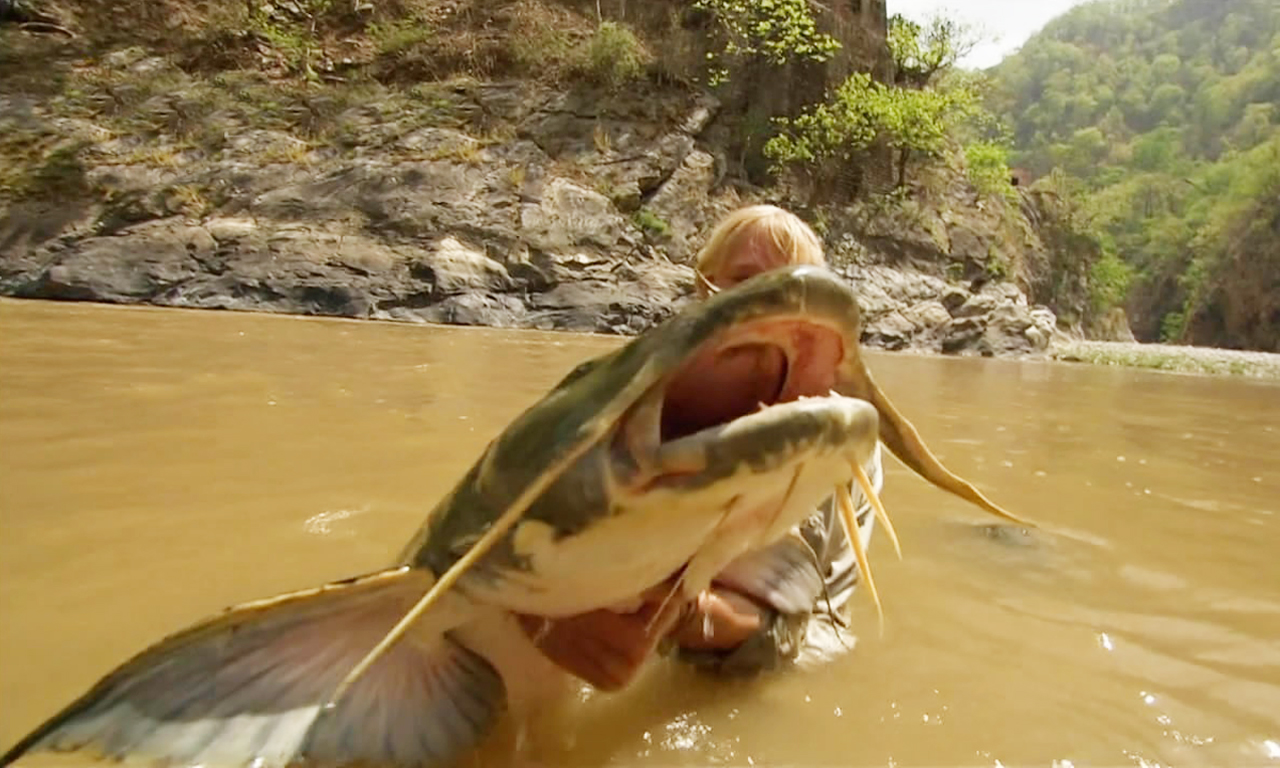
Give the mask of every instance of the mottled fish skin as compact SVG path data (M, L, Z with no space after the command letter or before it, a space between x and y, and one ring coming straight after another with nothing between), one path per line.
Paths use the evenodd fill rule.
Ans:
M509 509L513 500L549 467L576 450L582 453L522 515L522 519L546 523L555 539L577 535L603 519L629 513L606 482L607 470L615 465L611 442L617 438L617 421L653 388L664 386L699 347L727 331L755 321L791 317L825 327L844 341L845 358L838 365L839 393L871 403L879 416L879 439L901 462L927 481L992 513L1027 526L1034 525L998 507L968 482L952 473L931 453L910 422L902 416L868 371L860 353L861 319L857 298L843 279L820 267L796 266L765 272L686 310L615 351L576 367L548 396L519 416L488 448L472 470L428 516L428 520L402 552L401 562L443 574ZM497 579L527 571L528 563L516 550L513 527L475 565L466 579L492 588Z
M555 529L532 515L518 523L511 538L517 567L483 566L469 572L458 582L460 590L478 602L497 604L522 613L553 617L574 615L603 606L624 604L648 587L659 583L683 568L681 588L689 598L711 583L711 579L739 554L782 537L831 494L835 482L851 482L853 463L867 463L876 446L876 413L869 403L831 395L780 404L663 445L681 451L683 446L698 446L707 460L703 471L654 479L643 491L615 491L615 503L625 511L601 518L571 537L558 536ZM549 492L539 501L556 498Z
M447 497L428 516L427 522L402 552L402 562L444 573L466 550L465 543L475 540L506 511L512 499L563 452L573 448L605 409L622 414L651 389L670 379L696 348L733 328L750 321L789 316L827 325L855 347L860 333L860 310L850 287L828 270L808 265L767 272L691 307L619 349L577 367L544 398L516 418ZM571 466L562 479L526 515L550 524L566 536L615 511L607 504L581 503L578 493L591 500L599 495L600 467L608 461L608 436ZM496 559L511 558L509 535L493 552ZM629 402L621 402L620 392L628 388L634 393Z

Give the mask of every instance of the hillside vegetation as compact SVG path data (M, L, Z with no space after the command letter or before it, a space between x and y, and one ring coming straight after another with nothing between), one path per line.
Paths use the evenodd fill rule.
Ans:
M941 18L919 25L891 15L880 1L821 5L802 0L242 0L0 0L0 139L0 292L4 295L633 332L663 317L693 281L688 261L715 221L731 208L754 202L780 203L802 214L826 240L833 265L857 280L866 302L868 344L981 354L1044 350L1053 331L1088 332L1102 315L1089 301L1099 250L1060 199L1010 185L1006 144L983 100L987 79L955 67L970 41L963 27Z
M981 127L991 119L978 101L984 80L954 75L954 63L966 44L957 25L941 20L925 27L894 17L887 34L859 27L858 15L818 13L804 0L755 3L738 0L628 2L624 0L289 0L112 2L107 0L0 0L68 37L60 46L10 33L0 51L0 66L13 92L46 102L41 106L66 118L104 118L113 134L151 143L177 133L182 150L217 154L233 130L283 129L312 147L351 148L335 116L355 105L393 103L396 111L419 111L424 124L458 122L440 108L442 88L461 80L497 82L519 80L565 90L593 87L641 100L656 88L711 92L724 103L728 130L719 137L734 165L729 172L757 184L774 184L781 173L859 178L834 190L846 197L888 189L870 168L886 149L894 155L893 187L906 187L909 160L931 165L956 157L982 191L1008 194L1004 156L991 150ZM0 148L10 157L47 159L51 138L13 131ZM110 62L147 55L163 56L167 66L122 72ZM20 195L35 191L23 162L8 169L8 189ZM828 185L815 191L825 201L833 190Z
M1100 242L1104 255L1092 268L1095 301L1124 304L1139 340L1280 351L1280 4L1272 0L1115 0L1082 4L1055 20L991 72L997 85L991 102L1011 125L1015 162L1072 205L1082 231Z

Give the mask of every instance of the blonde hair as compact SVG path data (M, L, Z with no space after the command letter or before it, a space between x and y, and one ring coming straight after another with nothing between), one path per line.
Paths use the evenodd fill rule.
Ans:
M767 247L782 258L778 260L784 264L809 264L822 266L826 264L821 241L811 227L796 215L784 209L770 205L752 205L735 210L718 223L697 256L695 265L699 278L699 291L715 290L706 276L717 273L734 253L751 245Z

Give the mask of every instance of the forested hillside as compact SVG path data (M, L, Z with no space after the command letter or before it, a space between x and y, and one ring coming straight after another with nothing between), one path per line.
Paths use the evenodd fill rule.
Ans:
M1107 255L1094 267L1095 300L1124 303L1138 338L1280 351L1280 4L1273 0L1101 0L1079 6L1055 20L992 71L997 85L992 104L1012 128L1015 164L1077 205L1081 226L1098 237Z

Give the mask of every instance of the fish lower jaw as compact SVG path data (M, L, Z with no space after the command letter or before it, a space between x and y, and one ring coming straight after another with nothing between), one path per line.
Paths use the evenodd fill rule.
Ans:
M802 463L834 461L833 471L847 481L852 477L846 467L837 466L840 462L866 465L878 444L879 418L874 406L863 400L836 395L812 396L770 406L721 425L660 444L651 455L638 462L652 469L643 486L631 485L630 491L641 498L665 487L686 495L719 485L734 490L758 477L767 482L780 482L777 476Z
M463 578L462 582L472 599L521 613L557 619L603 608L631 606L639 594L683 570L682 591L690 598L710 585L712 578L738 556L781 539L797 525L817 512L819 505L831 497L837 484L849 484L853 478L850 463L864 452L851 444L814 448L796 454L763 472L742 463L732 475L704 487L659 487L637 497L620 496L618 509L568 536L559 535L548 524L533 520L520 521L512 532L515 556L526 565L482 579Z
M796 463L789 467L784 480L775 478L764 484L759 493L744 492L725 503L726 511L716 527L690 559L682 580L684 595L691 598L710 586L714 578L739 556L768 546L784 538L798 525L818 512L819 506L831 497L837 485L850 483L853 478L848 458L841 455L830 455ZM753 482L745 480L732 484L737 489L749 489Z

